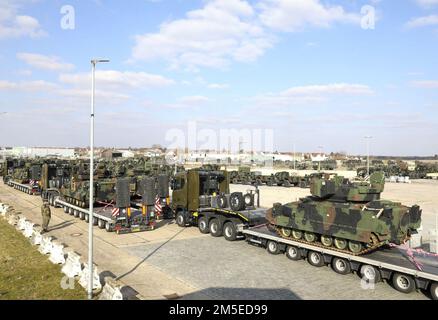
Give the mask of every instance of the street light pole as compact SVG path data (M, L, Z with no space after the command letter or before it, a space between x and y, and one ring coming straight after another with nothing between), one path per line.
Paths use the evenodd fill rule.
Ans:
M109 62L109 60L95 60L91 60L92 68L92 85L91 102L90 125L90 166L89 199L89 247L88 258L89 270L88 293L88 299L92 300L93 296L93 223L94 187L94 115L95 93L95 68L97 63L102 62Z
M370 174L370 154L369 156L370 150L370 139L372 139L372 136L365 136L364 138L366 139L367 143L367 176L371 175Z

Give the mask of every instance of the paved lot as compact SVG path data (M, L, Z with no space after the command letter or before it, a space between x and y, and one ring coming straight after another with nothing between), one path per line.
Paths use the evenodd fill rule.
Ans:
M118 235L95 228L95 261L101 271L108 271L121 278L122 282L130 286L147 299L158 299L178 297L185 299L250 299L427 299L422 293L414 293L407 295L399 293L386 284L378 284L374 290L363 290L360 285L360 279L355 275L339 276L327 267L313 268L304 261L296 262L289 261L284 255L271 256L263 249L249 245L242 241L230 243L221 238L217 239L207 235L201 235L196 228L181 229L173 223L169 223L152 232ZM85 257L87 253L88 226L85 222L68 215L60 209L52 209L51 234ZM11 204L33 222L40 223L40 198L22 193L0 183L0 201Z

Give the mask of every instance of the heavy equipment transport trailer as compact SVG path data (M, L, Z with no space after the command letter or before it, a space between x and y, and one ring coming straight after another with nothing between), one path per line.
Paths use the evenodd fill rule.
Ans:
M248 209L240 211L234 211L229 208L224 208L206 207L204 208L200 208L194 212L181 211L176 214L176 221L178 225L182 227L188 225L197 226L200 232L205 234L209 233L214 237L219 237L223 235L227 240L232 241L242 237L242 234L239 234L238 229L238 225L255 226L266 223L266 209L260 208Z
M421 271L398 247L383 247L367 254L358 256L292 240L283 238L268 229L266 225L252 227L242 224L237 226L238 233L244 235L248 243L257 245L266 249L271 254L278 254L285 253L288 258L295 261L305 259L313 266L320 267L330 265L335 272L343 275L355 273L361 277L361 283L368 288L375 283L385 281L397 290L404 293L409 293L416 290L421 290L434 300L438 300L438 258L434 256L427 256L420 254L414 254L414 259L421 264Z
M7 182L8 186L12 187L15 189L30 195L40 195L40 189L38 186L38 185L31 186L30 184L23 184L13 181L14 180L10 180Z
M108 232L115 232L118 234L155 230L155 223L152 221L145 221L144 219L140 219L140 223L136 224L132 224L128 223L128 219L125 214L122 213L116 216L113 216L113 207L95 207L93 211L93 224L101 229L105 229ZM63 208L64 212L89 223L89 210L86 208L81 208L65 201L58 197L54 198L54 206ZM131 209L131 219L142 215L142 210Z

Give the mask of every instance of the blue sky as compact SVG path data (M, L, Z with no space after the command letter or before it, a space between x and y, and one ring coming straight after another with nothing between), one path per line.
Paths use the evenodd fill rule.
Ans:
M210 0L51 1L45 0L1 0L0 8L0 112L0 145L57 146L87 146L89 130L90 80L90 59L94 57L110 58L111 63L98 65L96 84L96 145L123 147L149 146L155 143L170 145L165 136L176 129L186 132L189 121L196 121L197 130L213 129L217 133L222 129L272 130L274 150L290 151L294 142L298 151L316 152L321 145L326 152L344 151L354 154L365 153L365 135L372 135L372 153L383 155L430 155L438 153L438 0L375 0L371 1L351 0L323 1L313 0ZM209 143L197 142L198 147L210 147ZM65 28L66 17L70 17L68 26L73 29ZM374 28L363 24L374 21Z

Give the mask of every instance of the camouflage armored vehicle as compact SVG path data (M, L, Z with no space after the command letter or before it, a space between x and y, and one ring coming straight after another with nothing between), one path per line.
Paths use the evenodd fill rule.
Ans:
M324 247L332 247L336 250L344 251L358 255L368 252L388 243L402 244L421 226L421 209L416 205L410 207L394 202L380 199L380 195L384 188L384 175L382 171L371 174L369 182L352 182L340 176L336 176L330 179L320 178L313 178L311 182L311 196L284 205L276 204L267 213L267 218L270 223L282 237L290 238Z

